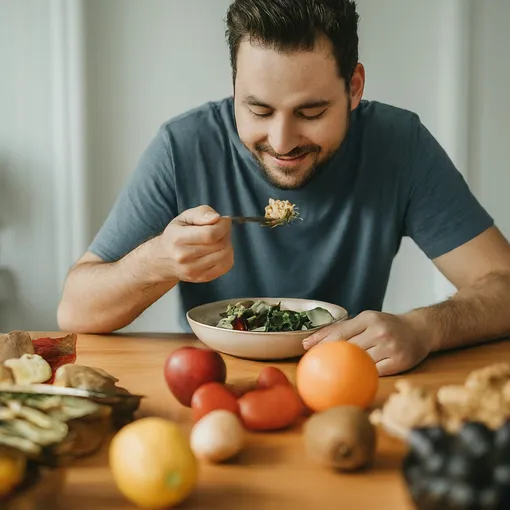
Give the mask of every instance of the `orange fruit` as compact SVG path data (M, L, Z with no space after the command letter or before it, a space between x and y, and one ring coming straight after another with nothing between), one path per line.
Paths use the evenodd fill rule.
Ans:
M149 509L163 509L176 505L186 499L197 483L198 462L186 438L176 423L158 417L150 417L137 420L123 427L112 439L109 450L109 460L111 472L118 488L124 496L140 508Z
M322 411L336 406L347 405L355 405L365 409L372 404L377 393L379 382L379 374L373 359L362 349L356 345L343 341L332 341L318 344L305 353L297 365L296 374L296 383L297 389L302 399L307 406L314 411Z

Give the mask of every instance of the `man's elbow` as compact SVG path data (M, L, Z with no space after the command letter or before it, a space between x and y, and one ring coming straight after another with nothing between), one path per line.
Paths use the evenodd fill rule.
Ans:
M57 322L58 326L61 331L71 332L81 334L107 334L112 332L116 329L108 326L108 324L104 324L87 316L82 307L77 303L73 304L61 299L57 309Z

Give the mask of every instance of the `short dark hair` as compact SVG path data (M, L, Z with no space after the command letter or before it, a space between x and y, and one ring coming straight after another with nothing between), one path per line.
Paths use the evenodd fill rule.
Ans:
M348 89L358 61L358 26L359 16L356 11L356 4L354 0L234 0L227 11L226 22L227 28L226 33L230 54L234 83L237 69L237 55L240 43L247 39L282 52L313 49L319 36L323 35L331 41L340 77L344 79Z

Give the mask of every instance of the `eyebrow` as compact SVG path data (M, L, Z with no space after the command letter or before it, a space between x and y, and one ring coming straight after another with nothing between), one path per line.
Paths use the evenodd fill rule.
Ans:
M317 99L319 100L314 100L303 103L297 106L295 110L311 109L330 106L333 102L331 100ZM243 102L248 105L261 107L263 108L274 109L273 107L266 103L260 100L256 96L249 95L244 98Z

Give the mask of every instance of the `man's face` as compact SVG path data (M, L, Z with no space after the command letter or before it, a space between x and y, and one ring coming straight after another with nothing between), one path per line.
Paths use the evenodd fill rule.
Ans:
M347 132L352 103L344 81L339 75L329 41L320 40L313 51L299 51L285 54L244 41L240 45L237 60L237 72L235 84L235 114L239 136L243 143L257 158L270 181L281 189L296 189L305 185L313 176L317 168L330 159L340 146Z

